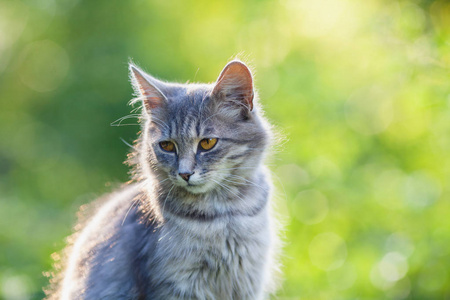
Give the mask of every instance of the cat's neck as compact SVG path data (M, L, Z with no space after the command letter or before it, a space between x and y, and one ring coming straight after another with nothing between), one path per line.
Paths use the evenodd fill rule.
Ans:
M160 180L155 176L147 178L145 186L146 200L142 202L146 211L153 211L160 222L164 222L168 219L177 217L202 222L211 222L217 219L233 217L234 216L252 216L258 214L266 205L270 188L267 182L266 175L266 171L262 167L245 173L245 176L235 175L239 177L230 177L211 191L197 194L191 193L182 187L177 186L164 179Z

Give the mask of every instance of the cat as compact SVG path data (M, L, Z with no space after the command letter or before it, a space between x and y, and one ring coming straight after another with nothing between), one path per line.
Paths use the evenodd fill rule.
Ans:
M133 63L129 64L130 75L137 97L134 102L142 103L142 131L127 162L134 168L133 180L117 191L104 197L84 223L76 227L77 231L65 251L66 257L62 271L52 279L52 283L46 293L48 299L264 299L274 292L274 274L277 264L275 256L277 245L276 223L272 215L270 204L272 185L269 173L263 162L271 140L271 127L264 117L253 86L253 75L245 63L234 59L226 65L214 84L181 84L164 82L145 73Z

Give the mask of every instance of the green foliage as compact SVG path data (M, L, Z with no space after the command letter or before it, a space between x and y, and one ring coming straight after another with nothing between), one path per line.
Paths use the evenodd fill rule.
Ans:
M42 299L41 287L48 281L41 273L52 268L51 254L64 247L64 237L70 234L78 207L127 179L127 167L122 164L129 148L119 138L131 143L136 136L139 126L110 127L110 123L131 112L127 104L132 92L127 75L127 63L129 56L153 75L172 81L213 81L228 60L238 54L254 66L260 97L269 118L287 138L287 142L276 146L277 153L271 164L278 190L275 202L286 226L283 262L284 281L278 299L447 299L450 287L450 209L448 179L450 175L449 69L450 57L450 6L446 0L389 1L323 0L238 1L110 0L88 1L78 0L0 1L0 299ZM136 125L135 118L123 122Z

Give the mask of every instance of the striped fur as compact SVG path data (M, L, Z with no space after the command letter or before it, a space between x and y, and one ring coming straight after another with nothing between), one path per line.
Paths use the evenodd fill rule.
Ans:
M131 64L132 81L143 104L142 133L129 160L135 171L134 182L111 194L76 235L72 246L68 247L66 266L48 293L48 299L264 299L272 290L273 249L275 239L269 204L271 189L271 181L262 162L270 139L270 130L253 95L251 72L241 62L232 62L226 68L216 84L175 84L158 81ZM200 151L198 144L204 138L218 138L217 144L210 151ZM165 152L160 146L160 141L174 141L177 152ZM187 182L178 175L181 169L188 169L193 173Z

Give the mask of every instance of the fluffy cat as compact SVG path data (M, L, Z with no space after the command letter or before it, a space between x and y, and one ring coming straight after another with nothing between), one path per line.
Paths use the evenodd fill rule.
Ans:
M142 132L129 159L134 168L134 180L119 190L107 196L72 238L71 245L66 250L65 266L47 293L47 299L259 299L265 299L272 291L273 283L274 253L276 236L270 210L271 182L263 160L271 138L270 127L264 118L255 96L251 71L244 63L234 60L227 64L214 84L177 84L160 81L145 73L132 63L129 68L132 83L138 96L137 101L142 101Z

